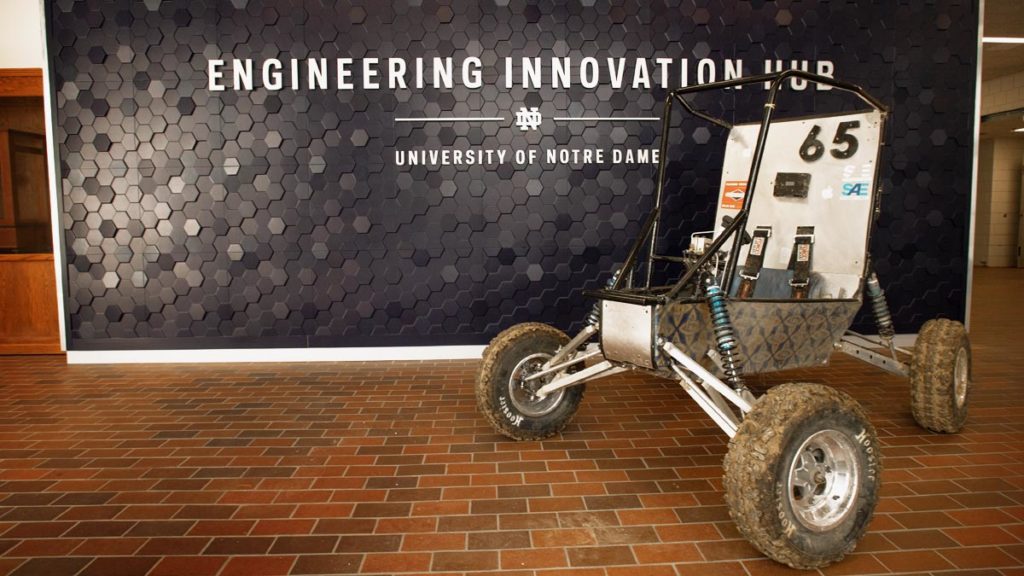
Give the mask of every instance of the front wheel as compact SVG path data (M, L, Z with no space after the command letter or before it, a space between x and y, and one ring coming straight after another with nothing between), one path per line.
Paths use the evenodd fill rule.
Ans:
M759 400L745 417L731 441L724 463L725 498L731 515L739 530L756 548L775 561L800 569L819 568L834 563L853 550L866 529L877 502L881 470L876 432L855 400L843 393L822 385L790 383L775 387Z
M497 432L516 440L539 440L555 435L566 427L577 411L585 390L585 383L561 389L543 398L536 396L535 392L551 380L550 376L527 381L529 376L538 372L546 361L570 340L563 332L542 323L524 323L509 328L493 339L485 351L475 390L478 407Z

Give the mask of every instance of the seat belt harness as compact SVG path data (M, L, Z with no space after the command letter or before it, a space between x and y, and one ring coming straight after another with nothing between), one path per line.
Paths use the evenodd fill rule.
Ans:
M772 232L772 228L768 226L760 226L755 228L752 236L752 240L745 263L740 273L741 282L737 292L737 298L744 299L752 297L763 266L766 247Z
M806 299L809 292L809 285L814 239L814 226L798 226L796 234L789 266L793 273L790 283L791 289L791 298L796 299Z

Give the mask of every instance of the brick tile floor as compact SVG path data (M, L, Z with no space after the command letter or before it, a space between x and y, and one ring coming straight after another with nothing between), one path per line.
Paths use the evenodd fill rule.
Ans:
M738 535L722 502L721 465L725 438L676 385L648 377L626 376L591 385L577 420L563 436L540 443L514 443L495 436L476 412L472 390L476 362L443 362L182 366L66 366L61 358L0 357L0 575L242 575L505 571L509 574L576 575L775 574L792 572L763 558ZM857 551L825 574L909 573L1024 574L1024 358L1022 343L1024 271L978 270L973 335L976 388L970 421L962 435L944 436L923 432L910 419L907 382L838 356L832 367L753 379L759 387L788 380L824 381L851 393L865 405L884 442L884 489L876 517Z

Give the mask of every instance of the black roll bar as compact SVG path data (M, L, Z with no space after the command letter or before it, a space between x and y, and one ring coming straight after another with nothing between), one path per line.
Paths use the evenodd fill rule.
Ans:
M748 187L744 204L735 218L711 244L693 266L660 299L664 301L674 298L691 279L697 271L706 264L737 231L745 227L761 166L770 123L775 111L779 90L784 81L794 78L798 78L854 94L877 111L887 114L888 110L884 104L857 85L797 69L775 73L731 79L677 89L669 92L665 99L659 153L659 165L654 207L629 253L621 272L610 289L633 288L633 274L644 246L648 245L644 288L650 289L664 187L667 169L668 137L671 122L673 103L678 102L691 114L708 122L730 130L732 124L693 107L685 95L758 83L771 82L761 120L748 179ZM742 243L734 241L726 267L723 289L728 295L731 287Z

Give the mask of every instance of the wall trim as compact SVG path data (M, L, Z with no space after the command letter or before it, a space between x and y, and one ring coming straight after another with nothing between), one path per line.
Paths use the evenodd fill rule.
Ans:
M485 345L456 345L448 346L366 347L239 349L73 351L67 351L67 364L132 364L215 363L348 362L444 360L479 360L485 348ZM912 350L917 334L897 334L895 340L897 346Z
M244 349L159 350L67 351L67 364L131 364L150 363L157 364L180 363L257 363L292 362L406 361L425 360L474 360L480 358L485 346L481 345L459 346L364 347Z
M966 257L967 267L964 314L964 327L969 333L971 325L972 302L975 258L977 197L978 193L979 166L982 83L983 79L982 74L983 45L985 0L980 0L978 7L978 15L975 90L974 125L972 159L972 177L969 203L967 251Z
M68 292L65 271L65 246L63 230L63 197L61 192L59 148L56 141L56 88L54 84L54 75L49 55L50 47L47 14L49 10L44 0L39 0L41 14L43 18L42 35L42 43L45 68L42 71L45 132L48 149L48 166L53 252L54 256L55 294L57 301L58 321L61 351L67 351L69 317L65 305L65 296Z

